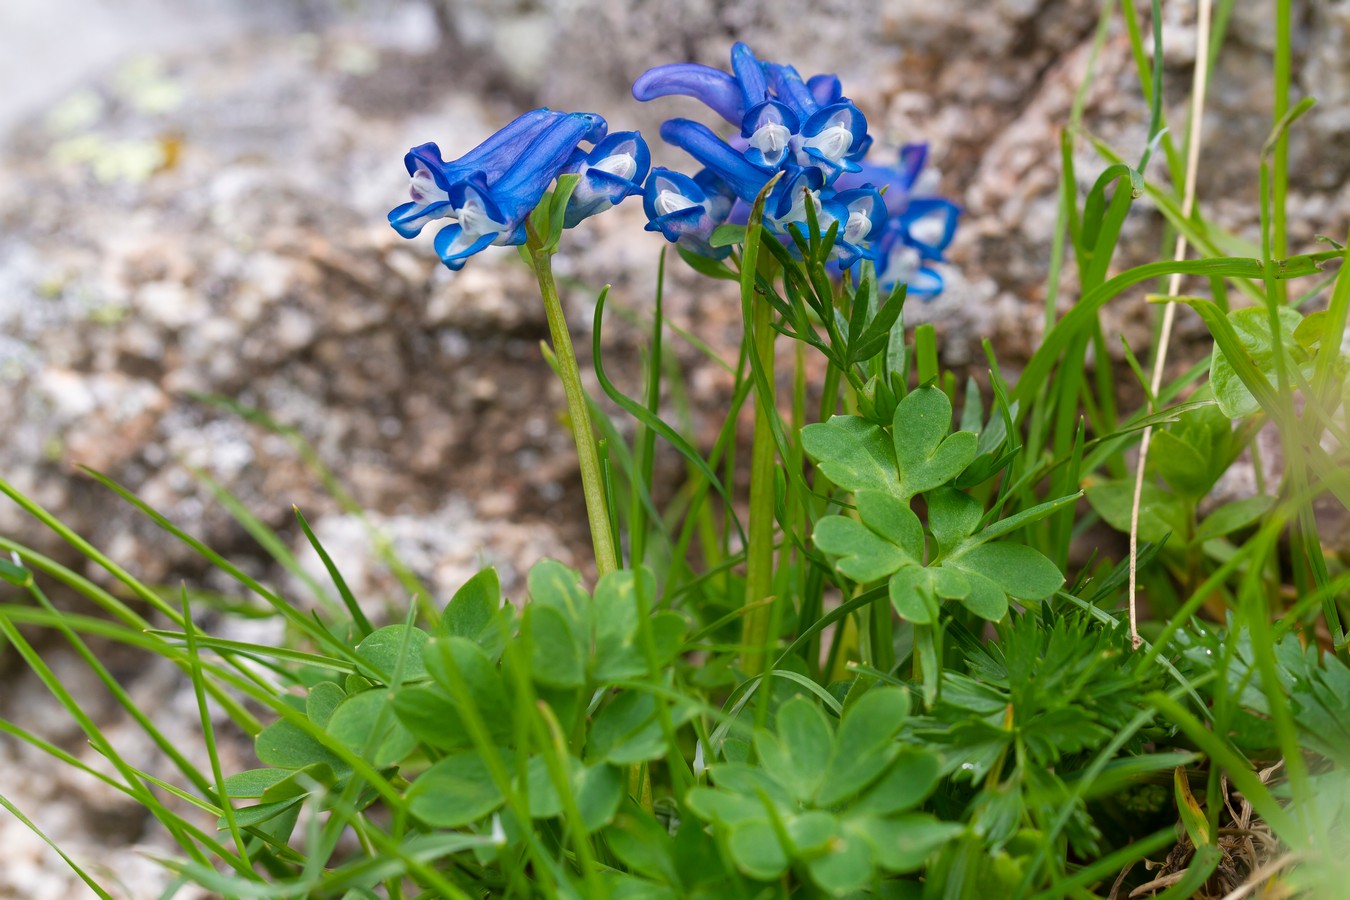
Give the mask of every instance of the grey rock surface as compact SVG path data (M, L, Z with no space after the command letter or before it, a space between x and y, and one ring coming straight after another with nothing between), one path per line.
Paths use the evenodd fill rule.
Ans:
M138 0L119 15L95 0L4 6L0 42L24 43L27 54L0 52L0 86L23 83L0 112L0 314L0 395L6 399L0 473L148 582L229 588L191 554L72 467L102 470L301 605L311 602L302 582L273 566L210 492L220 483L319 571L291 520L291 504L301 507L373 616L397 615L409 599L372 553L371 527L385 535L441 602L481 564L498 563L509 592L518 593L525 568L544 555L585 566L587 542L562 396L538 353L547 331L529 275L507 250L480 255L456 275L437 264L428 241L402 242L383 222L407 189L400 159L407 147L431 139L456 156L529 105L589 108L652 134L663 117L701 113L680 99L638 106L626 88L648 65L686 59L724 66L733 39L808 72L838 71L884 146L929 139L947 192L966 207L943 298L906 314L937 323L947 365L984 369L980 340L990 338L1011 376L1038 342L1056 212L1058 141L1089 59L1098 5L1088 0L903 0L640 4L586 0L367 2L343 13L326 4L286 3L261 13L245 2ZM1350 128L1350 3L1299 3L1297 89L1323 100L1295 132L1290 219L1295 247L1347 229L1349 156L1339 151ZM162 854L166 840L138 810L9 738L0 739L0 789L81 860L97 862L127 897L157 896L164 872L127 848L142 841ZM1205 144L1223 148L1203 170L1200 204L1243 237L1255 239L1257 153L1269 127L1269 1L1238 4L1205 117ZM643 230L641 210L631 202L578 228L557 263L583 355L596 290L613 282L613 303L644 319L661 241ZM1136 160L1148 122L1123 27L1110 27L1085 104L1085 129ZM0 815L0 897L79 897L83 889L27 828ZM730 350L739 339L736 297L698 282L672 264L666 312L716 347ZM56 730L51 739L93 757L79 735L49 715L50 701L0 649L0 715ZM1167 4L1167 99L1173 120L1181 122L1193 57L1194 3ZM293 443L205 396L263 410L304 439L368 514L364 520L333 499ZM149 668L132 680L136 690L162 704L186 745L198 730L190 692L172 671ZM0 503L0 533L77 565L78 558L9 502ZM613 376L633 385L641 329L613 316L605 341ZM715 413L729 383L687 346L679 351L696 404ZM138 739L80 668L49 644L62 675L128 743ZM1158 217L1141 205L1126 225L1125 254L1156 259L1162 242ZM1137 350L1148 344L1148 320L1137 297L1119 300L1110 315ZM64 39L83 49L35 88L27 85ZM1082 139L1074 155L1084 192L1103 163ZM253 764L244 743L229 749L240 769ZM678 153L655 146L658 162L683 167ZM46 17L103 27L102 38ZM167 775L147 747L137 761ZM1179 340L1203 333L1183 317ZM1066 275L1059 303L1077 297Z

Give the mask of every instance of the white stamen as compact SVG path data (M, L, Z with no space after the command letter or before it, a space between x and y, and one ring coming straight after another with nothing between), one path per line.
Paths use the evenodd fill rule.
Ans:
M912 239L920 243L930 246L936 246L943 241L946 235L947 216L944 212L936 211L925 215L908 226L909 233Z
M682 210L695 207L699 205L687 197L674 191L668 190L661 190L655 199L654 205L659 215L667 215Z
M935 168L930 166L923 169L910 189L910 196L930 196L938 193L941 179L940 172Z
M888 257L886 271L887 277L897 282L910 283L919 270L921 263L921 258L917 250L904 244L898 244L891 252Z
M872 226L872 221L865 211L851 210L846 224L843 230L843 239L850 243L856 243L864 238Z
M785 125L778 123L768 123L759 127L748 140L749 146L759 151L768 160L775 161L779 159L785 151L790 141L792 133Z
M806 203L808 196L813 204L820 233L824 234L835 220L824 208L820 200L818 192L802 187L795 198L792 206L786 214L771 221L772 228L777 231L786 232L788 224L796 223L807 224ZM807 233L804 227L803 234Z
M461 230L447 250L447 254L451 256L466 250L485 235L495 233L499 234L499 240L504 240L510 236L506 225L493 220L487 212L481 198L475 191L467 191L464 204L456 211Z
M416 203L423 204L448 201L448 194L435 182L434 177L428 169L419 166L418 170L412 175L410 192L411 198Z
M828 160L837 161L843 158L852 145L853 137L848 128L841 124L835 124L824 129L818 134L803 141L804 147L815 149Z
M631 179L637 169L637 162L631 154L616 154L605 158L593 165L586 167L600 170L624 179Z

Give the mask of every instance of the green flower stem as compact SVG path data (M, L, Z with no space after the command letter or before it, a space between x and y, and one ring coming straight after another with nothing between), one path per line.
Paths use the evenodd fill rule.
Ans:
M563 384L577 452L598 576L603 576L618 569L618 559L603 481L603 474L576 356L551 269L551 253L544 249L536 232L530 227L526 246L544 304L553 349Z
M773 346L775 333L771 324L772 310L767 300L757 295L752 298L752 347L770 388L767 397L756 391L752 450L745 600L747 606L769 597L772 591L775 511L774 506L774 473L776 452L768 418L775 412ZM743 668L749 677L763 672L765 660L764 648L769 639L772 605L752 607L743 620Z

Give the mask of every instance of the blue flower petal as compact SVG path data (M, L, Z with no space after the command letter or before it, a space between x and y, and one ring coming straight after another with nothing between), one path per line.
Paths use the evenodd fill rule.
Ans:
M654 168L648 178L644 192L644 209L649 219L647 230L659 230L667 239L702 255L718 258L727 256L730 248L712 248L708 242L711 233L722 221L722 217L711 215L709 209L713 202L696 181L680 173L662 168Z
M497 232L490 232L471 237L459 223L446 225L436 236L434 246L443 263L453 271L462 269L468 257L491 245L498 236Z
M942 255L953 239L961 209L955 203L941 198L925 198L913 198L900 220L903 227L906 241L920 251L925 258L941 259Z
M564 222L565 227L573 227L586 217L602 212L626 198L642 192L642 184L650 167L650 152L645 141L637 131L612 133L596 145L589 153L575 151L564 172L578 173L581 177L569 201Z
M795 68L789 65L775 64L766 64L769 81L779 99L792 108L803 122L819 109L819 103L809 87L802 79Z
M825 106L838 102L842 99L842 86L838 77L832 74L817 74L807 80L807 86L813 98L818 105Z
M748 45L743 42L738 42L733 45L731 52L731 61L733 72L741 90L744 108L748 110L764 102L768 97L768 83L763 66Z
M741 84L731 75L721 70L698 64L680 63L658 66L650 69L635 81L632 91L634 97L640 101L649 101L663 96L682 95L696 98L730 123L740 126L745 109Z
M865 116L851 102L841 102L818 110L807 120L802 129L798 162L803 165L814 165L821 169L828 185L841 173L858 171L860 167L856 161L866 149L867 125Z
M887 222L887 213L884 200L878 190L870 186L836 193L834 199L847 209L847 218L840 235L841 239L854 244L863 244L872 242L879 237Z
M568 164L578 143L583 140L602 140L606 129L604 118L592 113L572 113L553 123L536 136L522 151L512 166L498 179L485 183L479 178L475 187L492 219L504 225L506 230L513 231L536 206L549 186ZM458 210L465 201L468 182L462 182L449 192L451 202Z
M928 154L928 143L912 143L902 146L899 152L898 178L900 186L907 192L914 186L926 162Z
M675 118L666 121L661 127L660 134L667 142L684 150L728 185L735 195L748 202L752 202L771 176L771 172L754 164L723 141L704 125L687 119Z
M741 134L748 146L744 154L752 164L769 169L777 169L787 157L791 147L793 135L799 130L799 120L790 108L774 100L766 100L748 111L744 120Z
M453 214L453 209L447 200L421 203L414 201L400 205L388 213L388 222L402 237L411 238L419 234L425 225L434 220Z
M449 193L456 184L478 173L487 179L495 179L509 169L524 151L545 129L565 118L567 114L544 107L524 113L454 162L445 162L438 144L426 143L413 148L405 155L404 165L412 179L411 190L412 202L401 205L388 214L389 223L405 238L415 237L427 223L437 218L457 216L455 205L450 202Z

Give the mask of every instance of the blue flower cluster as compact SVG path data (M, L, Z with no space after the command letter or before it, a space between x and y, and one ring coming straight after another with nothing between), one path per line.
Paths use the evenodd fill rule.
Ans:
M696 98L741 131L726 142L701 123L677 117L663 123L661 138L685 151L705 167L692 178L663 168L652 169L643 194L650 230L660 230L666 238L705 256L726 256L728 248L714 249L707 243L713 230L725 221L745 221L748 207L774 176L783 173L766 202L764 220L770 231L785 235L790 224L807 230L806 203L812 204L821 234L838 222L832 258L842 272L855 266L864 258L873 260L883 284L907 281L911 295L930 298L942 290L942 278L933 264L940 261L955 232L959 207L934 195L922 172L927 153L925 144L905 146L896 167L869 165L863 161L872 143L864 114L844 95L838 77L820 74L804 80L793 67L759 60L747 45L737 42L731 52L731 74L708 66L684 63L659 66L644 73L634 84L633 94L641 102L675 94Z
M434 142L412 148L404 159L412 180L411 200L389 212L389 223L404 237L415 237L432 219L449 218L434 240L443 263L457 271L469 256L490 245L516 245L526 242L526 220L558 176L571 173L581 176L564 214L565 228L631 197L641 193L650 229L696 253L717 258L727 256L730 248L713 248L708 241L719 224L747 219L749 207L773 177L780 177L765 204L764 223L774 233L785 236L790 225L806 231L808 202L822 234L838 222L831 263L844 273L864 259L873 260L883 285L906 281L912 296L931 297L942 291L942 277L934 267L952 240L960 209L932 192L931 178L924 177L926 145L904 146L896 166L879 166L863 161L872 142L865 116L843 93L837 76L820 74L804 80L793 67L759 60L747 45L737 42L731 53L732 73L687 62L651 68L634 83L633 94L641 102L675 94L697 98L740 131L727 142L701 123L681 118L667 120L659 130L663 139L687 152L704 167L692 177L666 168L651 168L649 148L638 132L609 133L605 119L593 113L565 113L544 108L525 113L459 159L447 162Z
M558 176L571 173L580 176L565 213L565 228L641 192L650 164L650 152L638 132L607 133L607 122L593 113L563 113L542 107L522 115L460 158L447 163L435 143L416 146L405 157L405 166L412 179L411 200L388 213L389 222L403 237L413 238L433 219L447 218L452 221L437 233L434 246L442 261L454 271L462 268L467 258L490 245L518 245L526 242L526 220ZM594 145L589 151L578 146L584 141Z

